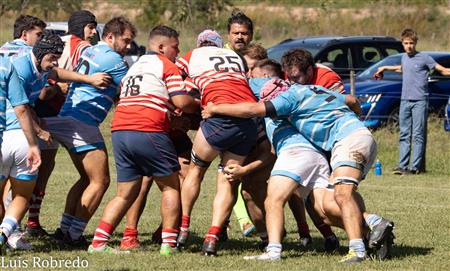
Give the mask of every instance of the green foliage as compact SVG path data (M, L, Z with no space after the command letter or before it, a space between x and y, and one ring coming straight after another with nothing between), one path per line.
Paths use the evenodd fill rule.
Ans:
M44 20L48 20L50 16L54 16L61 12L69 14L77 10L81 9L84 0L55 0L51 1L45 0L7 0L5 1L1 1L0 8L0 15L10 11L20 14L27 12L36 16L41 16Z

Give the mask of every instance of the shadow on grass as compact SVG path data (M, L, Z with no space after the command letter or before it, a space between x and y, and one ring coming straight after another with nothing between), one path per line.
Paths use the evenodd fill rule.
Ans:
M401 244L397 245L394 245L393 249L392 250L392 258L395 259L400 259L417 256L423 256L431 253L431 251L435 248L429 247L417 247Z

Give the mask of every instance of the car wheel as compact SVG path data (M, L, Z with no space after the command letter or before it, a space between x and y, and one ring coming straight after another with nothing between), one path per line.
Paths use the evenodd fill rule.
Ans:
M386 125L391 132L392 132L396 131L399 125L399 107L395 107L388 116L386 121Z

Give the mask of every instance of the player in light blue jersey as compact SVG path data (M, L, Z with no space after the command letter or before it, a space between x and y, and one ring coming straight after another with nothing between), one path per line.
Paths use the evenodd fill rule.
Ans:
M115 17L105 25L101 41L95 46L85 49L80 57L76 71L85 74L92 74L96 72L105 72L111 76L112 82L107 88L102 90L87 84L72 84L67 99L58 117L45 118L46 126L55 138L68 149L71 157L80 175L80 179L72 187L67 197L64 212L61 219L60 227L55 234L55 238L61 240L65 245L82 247L87 248L88 244L82 235L88 222L98 207L110 181L108 163L108 158L104 141L99 128L100 123L104 120L112 104L121 82L127 71L127 67L123 58L136 34L136 29L129 21L122 17Z
M4 147L7 143L2 143L3 139L3 133L6 127L5 111L7 102L11 105L21 124L24 136L28 145L28 149L24 157L26 164L30 166L30 172L36 172L41 163L40 153L33 130L30 110L27 104L29 102L24 89L20 82L16 72L9 60L0 56L0 147ZM7 239L18 225L18 221L22 218L26 211L26 198L30 196L19 188L13 200L5 212L3 220L0 226L0 254L4 256ZM5 187L5 180L9 173L2 155L0 152L0 191L3 191ZM11 180L12 186L20 188L23 183L13 178ZM22 203L25 202L25 209Z
M208 105L202 113L206 117L215 114L222 114L237 117L246 117L269 116L273 118L286 118L307 139L318 149L324 151L331 151L331 165L333 170L331 181L334 187L334 197L341 211L344 225L349 239L349 253L342 261L346 263L360 262L366 258L366 249L363 242L363 233L361 224L362 215L358 206L355 191L359 183L366 175L376 155L376 144L370 132L366 129L352 110L359 113L360 108L357 99L350 95L343 95L329 91L323 87L315 86L308 86L294 85L270 101L255 104L245 103L230 105ZM372 229L369 240L369 248L379 248L381 244L391 233L393 229L393 222L384 219ZM261 88L269 79L260 81Z

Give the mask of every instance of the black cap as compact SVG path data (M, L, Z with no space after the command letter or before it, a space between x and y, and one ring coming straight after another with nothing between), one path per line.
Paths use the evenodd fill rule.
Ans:
M85 39L84 34L84 27L88 24L93 23L97 25L96 16L89 11L87 10L81 10L79 11L75 11L71 16L69 19L68 24L68 33L79 37L83 39Z
M38 69L40 69L40 65L44 56L51 53L52 54L62 55L64 48L64 43L58 35L54 34L49 31L45 30L42 34L39 39L33 47L32 51L38 62Z

